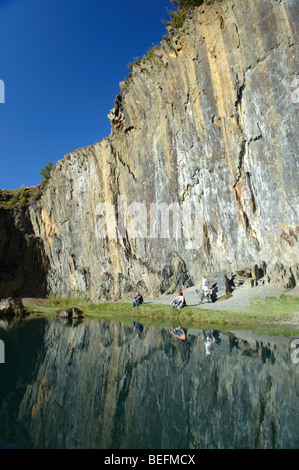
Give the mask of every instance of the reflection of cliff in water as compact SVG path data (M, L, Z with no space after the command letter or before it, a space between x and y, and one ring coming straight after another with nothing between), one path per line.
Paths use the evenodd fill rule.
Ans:
M39 365L37 374L27 388L19 405L18 421L30 436L31 445L38 448L120 448L167 449L178 448L298 448L299 400L299 367L291 363L289 346L290 340L281 336L269 338L256 336L249 332L215 333L216 339L211 357L206 357L203 337L200 330L188 330L186 343L182 344L170 334L170 328L145 327L138 337L131 324L86 320L76 327L64 325L54 321L48 324L45 335L45 353Z

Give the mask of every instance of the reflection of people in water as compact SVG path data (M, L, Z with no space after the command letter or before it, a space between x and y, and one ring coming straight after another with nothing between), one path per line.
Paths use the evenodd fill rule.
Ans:
M202 332L205 342L204 341L206 352L206 356L210 356L212 352L212 344L215 343L215 339L213 335L213 330L210 330L207 336L204 330L202 330Z
M133 332L134 330L137 334L137 337L139 337L143 330L143 325L138 323L135 323L134 321L133 326Z
M183 344L186 339L186 335L184 330L179 326L180 327L174 328L171 331L171 333L179 339L181 344Z

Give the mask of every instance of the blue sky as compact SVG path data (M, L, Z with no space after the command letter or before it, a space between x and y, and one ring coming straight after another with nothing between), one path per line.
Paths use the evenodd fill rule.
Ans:
M111 127L107 115L114 105L114 101L120 90L118 85L130 72L127 66L137 56L142 57L152 45L160 43L166 31L161 19L168 19L167 9L174 9L169 0L0 0L0 79L5 83L5 103L0 103L0 154L1 160L0 189L14 189L23 186L34 186L41 181L40 170L49 161L55 163L67 153L101 140L110 134Z

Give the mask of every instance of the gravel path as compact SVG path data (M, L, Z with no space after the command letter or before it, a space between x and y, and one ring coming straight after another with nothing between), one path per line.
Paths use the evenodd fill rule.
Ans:
M299 286L289 291L285 292L281 287L271 284L267 285L250 288L239 287L233 292L231 297L225 300L220 300L210 304L209 304L205 298L202 308L221 309L240 309L250 305L250 299L256 298L277 297L284 293L288 295L295 295L299 297ZM187 306L199 306L199 301L201 294L200 286L194 286L184 290ZM154 298L145 297L145 304L169 304L173 298L177 296L176 291L173 294ZM38 303L39 305L48 303L49 299L23 298L23 303L25 307L30 307L34 306Z
M284 293L288 295L294 295L299 296L299 286L292 290L286 292L280 287L273 284L261 286L251 288L239 287L234 290L231 297L222 301L220 300L210 304L205 298L203 305L202 303L203 308L222 309L240 309L250 305L250 300L254 298L277 297ZM201 291L199 286L194 286L184 290L187 306L198 306L199 298L200 300ZM177 292L173 294L149 299L145 297L145 303L150 303L169 304L173 298L177 296Z

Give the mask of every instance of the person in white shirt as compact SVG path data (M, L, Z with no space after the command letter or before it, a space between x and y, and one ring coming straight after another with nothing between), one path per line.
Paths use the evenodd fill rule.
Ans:
M206 277L207 276L202 276L202 294L201 298L199 302L199 304L202 304L203 302L204 297L206 294L209 303L213 302L212 301L211 296L211 291L209 287L210 282L208 280Z

